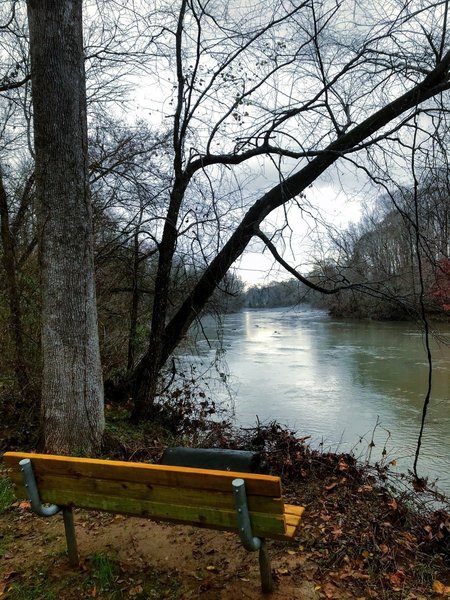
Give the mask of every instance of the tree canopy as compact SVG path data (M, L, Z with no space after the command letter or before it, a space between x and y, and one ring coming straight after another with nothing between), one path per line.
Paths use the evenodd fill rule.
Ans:
M368 236L353 248L353 280L348 269L335 277L324 271L311 274L300 267L303 249L294 235L300 219L326 219L310 190L327 173L351 187L356 173L391 199L393 215L386 214L384 227L409 214L418 261L424 252L427 233L419 206L420 177L428 167L445 164L450 55L447 31L448 2L390 0L367 5L356 0L314 0L241 3L237 0L200 2L184 0L173 2L46 1L40 9L61 11L41 23L40 35L33 35L33 15L40 3L29 0L29 31L23 4L10 0L0 7L0 110L3 117L0 144L2 255L5 272L16 376L27 372L23 312L25 294L22 273L31 268L36 242L45 257L43 208L45 204L39 131L49 129L57 137L65 133L84 154L83 176L70 175L70 160L58 169L63 182L91 184L95 240L92 252L101 297L111 289L127 298L128 344L121 382L133 400L133 419L150 418L162 368L235 263L251 244L263 249L307 287L328 295L343 289L361 289L357 260L364 263L374 247ZM67 113L56 131L51 108L38 112L39 87L52 84L55 96L75 82L66 67L83 63L78 81L88 113L82 128L79 113ZM76 7L80 11L78 41L84 28L84 44L64 46L64 31L75 23L56 23L56 16ZM66 297L78 296L62 251L50 252L62 277L67 276ZM91 199L75 204L82 224L90 230ZM413 213L405 211L394 190L410 187ZM59 241L69 247L78 235L67 220ZM50 295L43 261L39 269L44 311ZM57 56L66 63L47 84L44 76ZM52 214L68 215L69 195L63 194ZM55 322L67 323L68 310L54 306L50 312ZM54 388L73 406L75 387ZM447 242L434 253L434 262L447 258ZM61 368L66 382L74 379L71 366ZM41 347L44 365L51 355L43 340ZM98 370L86 353L83 368ZM50 400L44 383L41 394L44 408ZM62 343L60 358L72 346L71 340ZM26 378L18 384L22 390L32 385ZM116 278L113 287L104 284L111 276ZM100 318L107 318L100 304ZM38 319L45 332L45 318ZM60 33L51 38L52 27Z

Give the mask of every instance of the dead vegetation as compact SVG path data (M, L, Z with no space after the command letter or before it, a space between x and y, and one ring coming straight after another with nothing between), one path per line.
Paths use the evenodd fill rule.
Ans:
M336 598L424 600L450 597L450 522L446 500L425 486L392 472L387 464L361 464L351 455L312 450L305 439L275 422L235 431L227 420L212 420L206 402L202 414L177 407L176 413L155 426L130 427L125 409L110 410L104 455L125 460L157 461L166 446L179 444L259 450L266 469L283 477L285 494L289 502L306 505L304 523L297 542L291 546L273 542L271 548L277 585L274 599ZM0 582L0 598L16 599L129 598L259 598L256 557L242 550L235 536L100 514L79 512L76 519L85 559L79 572L68 571L65 562L62 526L54 521L42 520L29 513L27 504L7 501L1 517L0 553L4 558ZM45 585L37 590L29 583L36 580L36 571L43 562L46 566ZM99 584L99 569L110 573L104 582ZM32 590L21 595L16 590L27 586ZM66 579L63 587L59 575L61 571ZM14 557L20 548L20 561ZM181 567L179 553L184 553ZM53 535L51 544L44 541ZM168 429L167 421L175 425Z

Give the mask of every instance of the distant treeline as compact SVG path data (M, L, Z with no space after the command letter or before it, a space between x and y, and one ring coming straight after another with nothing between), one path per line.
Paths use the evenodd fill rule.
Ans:
M311 290L294 278L277 282L271 282L266 285L256 285L246 289L242 281L237 277L229 277L225 282L226 285L215 296L209 306L214 310L220 312L235 312L245 308L261 309L282 307L287 306L293 306L303 302L311 302L312 298Z
M274 308L286 306L292 306L298 304L307 300L310 296L309 291L304 285L294 278L278 282L272 282L264 286L253 286L246 291L243 295L243 306L250 308Z

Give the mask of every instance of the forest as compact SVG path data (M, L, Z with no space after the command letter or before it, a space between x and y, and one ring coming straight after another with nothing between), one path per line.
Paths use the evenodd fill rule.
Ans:
M447 186L448 179L439 171L432 175L428 172L429 184L419 190L418 216L422 225L419 249L416 244L415 207L411 189L404 189L396 195L394 210L389 196L378 197L360 221L339 232L328 229L329 236L326 253L314 266L308 274L308 280L326 286L332 290L343 283L346 288L335 294L325 294L315 291L294 277L265 285L249 287L241 297L242 305L251 308L266 308L282 306L292 306L304 302L327 309L331 315L354 318L388 320L408 320L417 322L421 321L422 303L426 315L432 320L447 321L450 309L450 263L448 257L449 198Z
M41 422L42 442L49 451L90 452L100 449L104 428L104 390L130 404L132 422L150 421L171 377L174 352L203 313L237 308L243 285L232 265L249 249L267 253L299 283L298 296L326 307L335 314L360 317L425 319L432 313L446 319L448 303L448 129L445 102L448 90L447 3L393 2L368 10L355 0L341 4L330 1L274 2L269 11L227 3L180 1L179 5L93 1L59 3L9 0L0 7L0 156L2 412L16 420L20 410ZM361 223L342 229L328 219L319 194L324 181L331 181L335 187L362 198L364 216Z

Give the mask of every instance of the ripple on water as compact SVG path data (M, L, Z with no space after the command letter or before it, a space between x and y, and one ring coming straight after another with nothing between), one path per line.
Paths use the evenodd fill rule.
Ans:
M263 420L278 419L292 427L297 423L303 435L312 435L349 448L358 443L360 436L372 431L379 416L384 428L390 431L388 453L394 453L403 469L410 468L420 423L426 379L426 362L421 331L415 332L411 324L346 321L331 319L320 311L246 311L230 319L224 317L224 339L227 345L225 357L237 394L235 401L238 417L243 421L254 423L255 413ZM450 492L450 398L450 348L441 343L433 354L434 366L433 392L420 466L424 473L443 478L441 484ZM384 439L381 434L371 456L376 460L383 447ZM213 357L216 351L204 341L199 348ZM217 336L212 330L208 335L218 344ZM450 337L450 330L438 333Z

